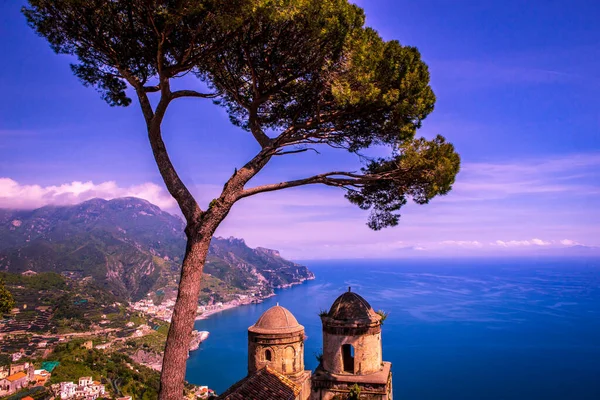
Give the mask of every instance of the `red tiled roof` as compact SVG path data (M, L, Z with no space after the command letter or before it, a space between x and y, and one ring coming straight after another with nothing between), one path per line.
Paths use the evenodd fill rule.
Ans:
M300 392L301 388L288 378L268 367L265 367L246 377L235 384L219 397L220 400L294 400Z
M12 382L27 377L27 374L23 372L20 372L16 373L5 378L8 380Z

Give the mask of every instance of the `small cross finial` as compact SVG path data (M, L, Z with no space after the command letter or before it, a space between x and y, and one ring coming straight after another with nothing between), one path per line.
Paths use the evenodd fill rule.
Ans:
M276 306L279 306L279 302L276 302Z
M348 287L348 292L351 292L351 286Z

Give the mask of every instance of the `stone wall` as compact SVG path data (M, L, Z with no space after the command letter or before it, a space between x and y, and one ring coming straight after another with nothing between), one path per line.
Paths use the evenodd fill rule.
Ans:
M257 370L269 365L269 367L285 375L294 375L304 372L304 330L298 332L286 334L259 334L251 332L248 333L248 374L251 374ZM271 354L271 360L267 360L267 349Z
M358 375L367 375L381 370L382 362L381 330L363 335L350 335L346 336L323 332L323 368L327 371L337 374L352 373ZM347 344L352 345L354 349L354 360L353 371L346 371L344 367L342 346Z

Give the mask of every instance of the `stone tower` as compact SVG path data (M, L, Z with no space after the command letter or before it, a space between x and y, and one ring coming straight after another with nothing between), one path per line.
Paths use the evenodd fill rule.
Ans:
M323 353L321 362L312 378L312 400L346 399L357 387L361 398L372 400L392 400L392 386L391 363L382 361L381 327L383 319L373 309L365 299L348 289L348 291L336 299L328 313L322 316L323 334Z
M257 371L268 366L272 370L284 375L301 388L301 392L298 398L303 400L309 398L310 392L310 382L311 372L304 369L304 327L300 325L291 312L283 307L276 305L263 313L256 323L248 328L248 376L253 375Z

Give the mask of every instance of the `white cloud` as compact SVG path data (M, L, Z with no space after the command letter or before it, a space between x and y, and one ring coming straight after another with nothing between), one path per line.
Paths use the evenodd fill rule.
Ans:
M565 246L571 246L580 245L582 244L578 242L573 240L568 239L564 239L560 241L560 245L561 244Z
M471 241L461 240L457 241L451 240L448 240L440 242L440 244L445 245L453 246L468 247L481 247L483 246L481 242L477 241Z
M547 246L553 244L550 242L546 241L536 238L535 238L531 240L531 243L534 245L543 246Z
M502 247L512 247L535 246L549 246L553 244L553 242L543 240L538 238L536 238L529 240L512 240L508 241L498 240L489 244Z
M115 181L109 181L96 184L91 181L85 182L76 181L55 186L23 185L9 178L0 178L0 207L18 209L32 209L48 205L67 205L76 204L94 198L110 199L130 196L142 198L164 209L174 208L176 204L173 198L160 186L150 182L127 187L119 187Z
M230 214L217 231L217 235L243 237L251 247L260 246L279 249L285 257L301 259L322 258L390 258L429 255L501 253L572 246L585 242L596 229L594 224L589 232L577 228L562 229L546 225L547 217L546 210L528 209L517 209L511 204L470 203L469 207L456 207L456 203L435 201L427 206L410 205L405 209L399 227L375 232L366 226L368 212L360 210L345 199L342 191L334 188L306 187L264 194L245 199L234 206ZM141 197L169 211L177 211L175 202L161 186L153 183L130 186L120 186L115 182L73 182L52 186L31 185L21 184L9 178L0 178L0 208L12 208L31 209L48 204L63 205L74 204L96 197L108 199L125 196ZM189 186L203 208L221 191L221 185L204 184ZM499 237L519 239L495 240ZM593 216L585 220L594 222ZM566 219L567 228L570 220Z
M506 241L498 240L494 243L490 243L493 245L497 245L503 247L527 246L530 246L531 244L529 241L525 240L518 241L516 240Z

